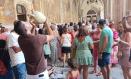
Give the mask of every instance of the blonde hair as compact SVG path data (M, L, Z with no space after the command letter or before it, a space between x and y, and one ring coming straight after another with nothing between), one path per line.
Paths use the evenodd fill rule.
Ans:
M92 31L92 27L88 26L90 25L85 25L83 28L85 32L91 32Z

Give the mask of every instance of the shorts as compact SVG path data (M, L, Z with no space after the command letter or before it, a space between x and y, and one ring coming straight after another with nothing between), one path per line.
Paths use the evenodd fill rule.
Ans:
M47 70L45 70L45 71L39 74L35 75L28 75L28 73L26 77L28 77L25 79L49 79L49 75Z
M110 53L103 52L102 57L102 59L98 59L98 64L100 68L102 68L110 64Z
M49 59L50 58L49 55L44 55L45 59Z
M26 79L26 72L27 74L26 69L25 63L21 63L23 64L17 64L17 65L13 67L13 71L15 76L15 79Z
M71 53L71 47L62 47L62 53Z

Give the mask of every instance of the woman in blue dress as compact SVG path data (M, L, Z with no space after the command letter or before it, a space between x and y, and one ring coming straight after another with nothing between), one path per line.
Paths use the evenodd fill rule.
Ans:
M58 59L61 55L61 50L60 41L60 37L58 33L58 29L56 25L54 23L53 25L52 23L51 28L53 31L54 36L55 34L55 38L50 41L51 57L52 65L55 66L59 65L58 64Z
M79 32L77 36L74 41L74 45L76 49L76 60L79 67L79 69L80 73L83 68L83 79L88 79L88 66L92 64L92 55L90 49L94 48L93 47L93 42L90 36L86 34L83 28L81 28L80 27Z

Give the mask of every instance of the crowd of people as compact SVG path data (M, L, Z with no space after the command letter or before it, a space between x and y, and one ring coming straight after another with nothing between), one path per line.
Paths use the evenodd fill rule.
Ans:
M82 74L83 78L84 79L88 79L88 70L93 64L94 70L90 73L94 73L99 76L99 75L103 75L103 79L111 79L110 72L111 74L111 68L117 66L115 65L120 64L121 67L123 72L124 79L131 79L131 24L131 16L127 16L129 17L124 17L120 23L119 21L119 25L114 25L116 24L112 21L108 22L108 21L104 19L100 19L97 23L97 21L89 22L80 22L76 23L70 22L70 23L58 25L53 23L49 24L46 20L43 24L36 24L36 22L30 22L32 23L21 21L15 21L13 30L10 31L5 27L1 25L0 28L0 79L49 79L49 75L53 72L52 69L53 67L58 65L59 62L62 62L62 67L70 67L70 70L67 75L67 79L80 79L80 74ZM52 66L49 70L48 66ZM98 65L100 69L99 71L98 69Z

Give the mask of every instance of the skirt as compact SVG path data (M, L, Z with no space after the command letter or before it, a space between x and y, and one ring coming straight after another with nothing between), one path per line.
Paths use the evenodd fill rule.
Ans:
M92 55L90 51L91 50L77 50L76 53L76 61L78 65L92 65L93 59Z

